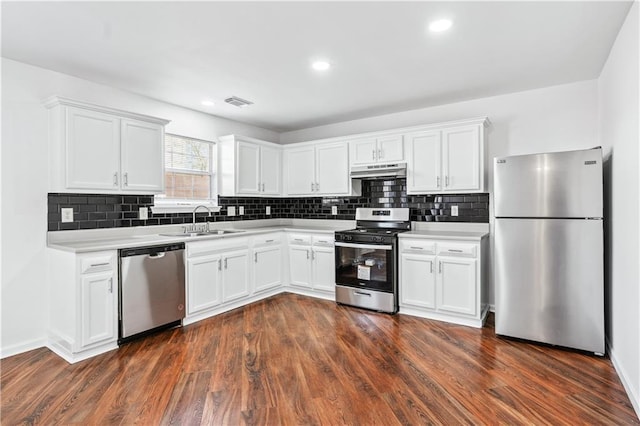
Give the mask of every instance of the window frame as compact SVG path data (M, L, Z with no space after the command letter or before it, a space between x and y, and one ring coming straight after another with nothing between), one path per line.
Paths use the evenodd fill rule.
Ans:
M206 206L213 212L219 212L221 208L218 204L218 175L217 152L217 143L210 140L205 140L177 134L165 132L165 138L168 136L196 141L210 144L209 155L209 163L214 171L204 172L193 170L188 170L189 174L202 175L210 175L210 199L192 199L166 198L163 194L154 194L154 206L151 207L153 213L191 213L195 207L202 205ZM165 162L163 165L163 178L165 180L167 171L186 172L182 169L168 168ZM163 139L163 162L165 161L166 149L166 139Z

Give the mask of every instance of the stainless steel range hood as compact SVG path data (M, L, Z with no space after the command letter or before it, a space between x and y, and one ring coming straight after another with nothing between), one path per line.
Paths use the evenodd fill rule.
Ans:
M357 179L373 179L383 177L406 177L406 163L393 163L391 164L377 164L357 166L352 166L351 168L350 177Z

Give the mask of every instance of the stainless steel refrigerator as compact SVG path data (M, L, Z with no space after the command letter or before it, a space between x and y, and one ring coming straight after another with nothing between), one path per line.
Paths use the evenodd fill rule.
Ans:
M603 190L602 154L601 148L494 158L495 256L494 267L496 289L495 312L496 334L604 354Z

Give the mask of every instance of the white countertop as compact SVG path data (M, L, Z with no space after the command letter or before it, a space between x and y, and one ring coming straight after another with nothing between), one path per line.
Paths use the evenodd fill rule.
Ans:
M489 232L481 231L456 231L444 230L440 231L432 230L414 230L398 234L400 239L407 238L429 238L445 240L480 240L489 235Z
M235 224L226 222L223 226L211 228L239 231L232 234L192 236L165 236L159 234L166 233L181 232L183 225L179 226L124 228L101 230L92 230L88 232L78 231L57 231L48 233L48 248L78 253L85 252L122 249L176 243L220 239L239 238L272 232L287 231L332 234L337 230L351 229L354 225L337 220L329 223L318 223L312 220L308 223L266 224L262 226L228 226Z
M194 236L164 236L159 234L181 232L184 225L174 225L68 231L54 231L48 232L48 247L54 249L77 253L139 247L184 242L247 237L263 233L285 231L332 234L339 230L346 230L355 228L355 221L322 220L310 219L268 219L242 222L220 222L212 223L212 229L242 231L231 234ZM413 230L399 234L400 238L432 238L454 240L480 240L489 235L489 224L438 224L413 222L412 226Z

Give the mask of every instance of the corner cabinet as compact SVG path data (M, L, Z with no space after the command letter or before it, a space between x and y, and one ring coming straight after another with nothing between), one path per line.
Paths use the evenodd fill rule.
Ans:
M57 97L53 97L45 100L45 106L49 109L50 143L50 192L80 192L123 193L134 191L138 194L148 194L161 193L164 189L164 127L169 121L161 119L108 108Z
M407 180L407 194L444 193L464 193L485 192L485 129L489 120L485 118L480 118L431 127L404 134L408 161Z
M219 194L223 196L249 195L254 196L281 196L281 160L282 154L280 146L260 140L234 135L219 137L218 155L219 177Z
M489 241L486 236L478 240L444 240L401 237L400 246L399 289L399 304L401 313L482 328L488 311L485 279L487 268L486 247Z
M333 299L335 292L335 259L334 238L333 234L316 234L288 233L289 263L289 281L291 288L303 294L312 295Z
M117 251L92 252L79 254L47 248L50 282L48 341L47 347L71 363L77 362L110 350L117 348L118 328L118 292Z
M344 142L327 144L323 143L292 147L284 149L284 178L286 185L286 194L294 196L301 195L317 196L334 195L357 195L360 191L360 184L351 180L349 174L349 155L348 144Z

